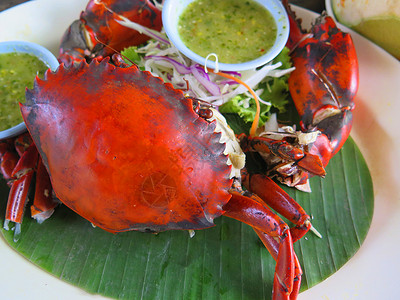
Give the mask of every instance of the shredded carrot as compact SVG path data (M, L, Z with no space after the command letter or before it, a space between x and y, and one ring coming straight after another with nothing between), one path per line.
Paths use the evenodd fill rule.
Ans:
M251 127L250 132L250 136L255 136L256 134L256 129L257 131L260 115L260 102L258 97L255 93L253 89L244 82L236 77L233 76L225 73L220 72L214 73L213 70L208 69L208 71L209 71L217 75L233 80L242 85L245 86L254 98L256 103L256 114Z

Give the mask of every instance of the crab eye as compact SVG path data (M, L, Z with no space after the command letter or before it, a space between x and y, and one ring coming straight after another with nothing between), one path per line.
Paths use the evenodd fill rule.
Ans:
M192 98L193 111L194 109L195 113L199 114L200 106L199 102L197 100L193 99Z
M208 108L200 108L198 113L200 117L204 118L205 119L209 119L213 117L213 111Z

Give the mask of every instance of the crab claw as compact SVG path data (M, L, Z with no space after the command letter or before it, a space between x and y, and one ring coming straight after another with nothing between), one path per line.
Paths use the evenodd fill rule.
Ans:
M289 89L295 105L301 119L300 124L303 131L319 130L331 141L332 157L342 147L350 132L352 124L352 111L355 107L354 99L358 90L359 74L357 56L351 35L338 29L333 19L327 15L323 15L316 19L309 33L305 33L299 28L300 24L295 15L284 0L291 22L291 38L287 45L292 48L291 57L295 69L289 77Z
M158 31L161 30L162 25L161 18L161 13L150 0L104 0L100 1L96 0L90 0L84 12L80 14L80 19L73 22L63 35L60 47L59 60L67 65L71 63L71 60L89 60L99 56L106 57L129 46L138 45L147 41L149 37L134 30L124 27L117 22L119 19L118 15L122 15L130 20Z

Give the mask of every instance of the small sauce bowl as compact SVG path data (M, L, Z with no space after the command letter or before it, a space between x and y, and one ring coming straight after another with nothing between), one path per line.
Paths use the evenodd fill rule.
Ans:
M14 52L21 53L26 53L37 57L43 62L52 70L56 70L59 65L57 58L47 49L37 44L29 42L23 41L7 41L5 42L0 42L0 53L10 53ZM26 127L24 122L21 123L10 128L2 131L0 131L0 139L4 139L14 137L19 135L26 131ZM32 77L32 82L34 79Z
M218 63L218 69L224 71L241 71L254 69L269 62L277 56L281 52L285 45L289 35L289 20L285 9L279 0L253 0L267 9L271 14L277 26L277 36L274 45L264 54L253 60L241 63L232 64L224 63ZM165 0L163 5L162 18L164 28L167 35L173 45L178 48L179 51L192 60L202 65L207 65L207 68L216 69L216 65L215 61L209 60L195 53L186 46L181 39L178 30L178 24L180 16L187 6L195 0Z

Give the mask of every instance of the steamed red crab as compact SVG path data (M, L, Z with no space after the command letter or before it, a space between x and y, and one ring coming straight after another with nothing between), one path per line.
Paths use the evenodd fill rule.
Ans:
M62 65L55 73L47 72L44 80L36 79L33 90L27 91L26 104L20 107L26 124L50 177L55 194L59 200L95 225L111 232L134 230L156 232L173 229L202 229L213 226L214 218L224 215L246 223L254 228L277 262L275 285L276 293L297 294L300 284L301 270L293 249L293 241L305 234L310 225L308 216L297 203L278 188L278 193L273 192L278 187L266 176L244 176L247 186L267 187L271 192L261 192L259 196L241 190L239 176L243 163L240 159L243 154L234 135L219 117L219 113L202 106L197 100L184 97L183 92L134 67L115 67L106 59L100 62L95 60L88 65L84 62L67 68ZM20 215L25 206L11 198L8 209L8 216ZM292 229L267 207L266 201L298 225ZM285 150L289 145L283 141L276 145L278 149ZM305 153L309 160L319 162L318 158ZM71 87L61 91L59 85ZM221 137L227 144L220 142Z
M243 151L256 151L277 157L279 161L274 170L283 181L296 186L311 174L324 175L323 167L348 136L352 103L357 84L357 69L352 67L343 72L321 73L324 69L341 66L347 52L356 67L356 59L351 40L333 26L329 18L322 18L316 26L314 36L304 39L303 33L291 34L296 46L292 55L298 72L292 76L291 91L299 112L303 117L303 130L319 130L323 132L307 153L308 146L293 146L285 139L276 141L263 137L240 136L240 145L219 114L195 99L184 97L183 93L145 72L121 64L111 65L108 60L76 64L67 68L63 65L54 73L48 72L44 80L37 79L33 90L28 91L26 105L20 107L33 142L26 136L19 164L15 166L19 156L6 160L13 147L9 142L2 144L2 157L4 162L12 162L7 171L12 184L5 222L21 223L26 199L22 194L36 171L42 175L37 175L37 190L42 197L34 200L34 207L44 213L55 207L51 187L59 200L95 225L111 232L134 230L156 232L173 229L201 229L213 226L214 218L224 215L246 223L253 227L277 263L274 281L274 299L296 298L301 282L301 269L293 248L293 242L302 237L311 227L308 214L266 175L249 174L243 168ZM270 210L269 205L296 225L292 229ZM305 83L296 88L297 80L304 80L302 73L312 74ZM303 100L302 90L307 95L324 95ZM47 171L52 183L40 188L41 182L47 182ZM346 53L341 53L339 45L348 45ZM316 51L325 50L321 60ZM242 191L241 184L248 190Z

